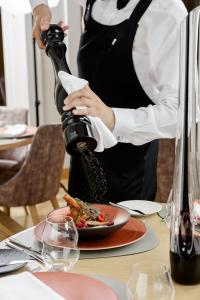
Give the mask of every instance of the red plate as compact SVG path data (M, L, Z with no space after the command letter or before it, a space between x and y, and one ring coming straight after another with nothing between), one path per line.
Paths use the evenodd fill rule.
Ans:
M114 291L107 285L100 281L96 279L91 278L87 276L73 273L53 272L38 272L32 273L40 280L50 287L65 299L70 300L90 300L88 299L97 300L107 299L112 300L117 300L117 297Z
M123 227L119 229L115 232L103 238L87 240L88 241L80 241L78 244L79 249L82 250L100 250L117 248L131 244L139 240L145 236L146 232L146 227L144 223L138 219L130 218L128 222ZM42 222L37 225L36 226L34 230L35 235L38 240L41 241L42 237L43 227L43 222Z

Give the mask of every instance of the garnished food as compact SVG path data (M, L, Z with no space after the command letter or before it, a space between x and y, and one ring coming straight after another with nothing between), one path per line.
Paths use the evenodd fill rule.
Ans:
M97 208L91 204L82 201L82 200L75 198L71 197L69 194L65 194L63 198L67 203L70 208L70 214L74 221L77 227L78 228L82 228L94 226L110 226L114 224L112 220L109 219L109 216L102 212Z

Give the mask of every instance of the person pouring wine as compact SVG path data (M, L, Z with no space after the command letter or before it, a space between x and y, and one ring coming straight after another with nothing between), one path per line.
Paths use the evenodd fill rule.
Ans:
M187 14L186 8L181 0L80 0L84 10L84 30L81 36L78 54L78 65L79 77L87 80L90 84L68 95L63 104L63 110L69 110L78 106L85 106L84 110L73 109L73 115L81 115L96 116L100 118L112 132L118 141L117 145L103 151L95 153L105 172L108 189L106 201L116 202L131 199L139 199L154 200L156 193L156 176L158 145L158 140L162 138L174 138L176 134L178 99L179 43L180 24ZM47 0L30 0L32 6L35 23L33 30L33 35L36 39L40 48L44 48L40 36L41 31L48 30L51 19L51 14ZM72 158L70 169L68 190L71 195L85 200L85 188L84 167L79 156Z

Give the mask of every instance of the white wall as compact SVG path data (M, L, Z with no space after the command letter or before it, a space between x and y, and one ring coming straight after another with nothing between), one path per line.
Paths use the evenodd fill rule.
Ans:
M4 58L5 72L6 94L6 100L8 106L17 107L24 107L32 111L34 107L33 101L35 96L32 82L33 80L33 74L30 70L29 66L33 67L32 59L30 59L32 54L32 43L31 45L27 42L26 35L26 18L23 16L13 16L6 11L2 9L2 26ZM35 121L34 114L30 113L30 121L33 125Z

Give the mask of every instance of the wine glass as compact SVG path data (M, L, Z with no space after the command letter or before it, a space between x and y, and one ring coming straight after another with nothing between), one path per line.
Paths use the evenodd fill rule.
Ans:
M126 286L126 289L128 300L170 300L174 299L175 291L171 277L169 272L169 268L164 264L158 261L143 261L133 265L131 273Z
M46 218L42 237L43 247L42 252L42 256L48 271L61 271L66 272L70 270L74 267L77 262L79 258L80 252L77 246L78 242L78 233L75 225L72 218L63 214L54 213L56 214L52 214Z

